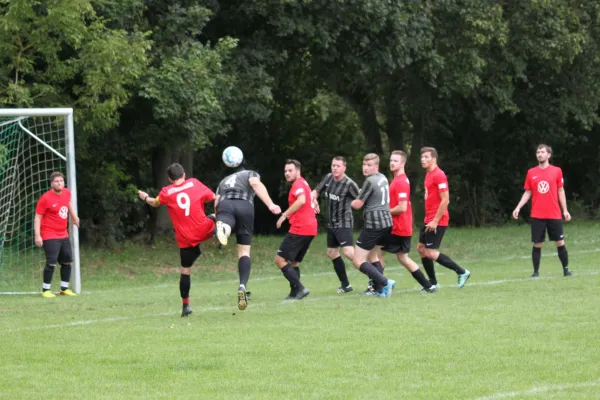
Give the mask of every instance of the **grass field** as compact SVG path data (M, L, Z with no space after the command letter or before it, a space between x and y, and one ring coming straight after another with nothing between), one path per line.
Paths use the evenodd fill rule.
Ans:
M347 266L355 293L338 296L334 290L340 285L325 254L324 236L315 240L302 268L303 281L312 293L304 301L282 301L290 287L271 261L280 238L256 238L250 287L253 294L248 310L241 312L236 307L237 271L233 245L221 252L208 245L192 277L191 304L195 313L187 319L180 318L176 245L166 241L151 248L128 243L111 252L82 249L83 295L73 298L42 299L39 295L0 296L0 398L164 399L169 398L202 399L328 399L339 398L432 399L583 399L600 398L600 272L597 261L600 250L600 223L574 223L566 226L566 237L573 277L564 278L552 242L542 252L541 278L531 280L529 232L526 226L477 229L449 229L442 250L474 274L464 289L456 289L456 275L438 265L437 269L442 290L432 295L419 294L416 282L388 255L386 275L399 283L390 299L364 297L356 293L366 287L366 277ZM59 283L55 272L54 289Z

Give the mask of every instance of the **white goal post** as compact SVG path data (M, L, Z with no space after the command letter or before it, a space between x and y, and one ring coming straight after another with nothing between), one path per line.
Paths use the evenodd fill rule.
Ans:
M73 108L16 108L12 109L0 109L0 187L0 292L13 294L22 293L24 287L38 288L41 293L41 275L39 265L29 265L33 259L29 254L41 254L34 249L34 244L31 240L35 203L41 194L49 189L48 177L52 170L66 171L66 186L71 191L73 208L77 211L77 196ZM73 252L73 260L71 272L71 285L74 292L81 293L81 278L78 228L69 224L70 235ZM9 288L12 282L18 282L16 291ZM55 270L53 282L61 279ZM4 290L7 285L10 291Z

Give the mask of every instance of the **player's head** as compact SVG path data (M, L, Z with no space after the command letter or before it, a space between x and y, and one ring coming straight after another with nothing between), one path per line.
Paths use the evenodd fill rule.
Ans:
M285 164L284 173L287 182L293 182L300 177L301 173L301 166L300 162L294 159L288 159Z
M50 176L49 181L50 179L50 184L53 191L57 192L61 192L65 185L64 182L64 177L63 173L59 172L53 172Z
M432 147L423 147L420 152L421 154L421 164L424 169L430 169L434 168L437 164L438 153L436 149Z
M331 172L334 178L338 179L344 176L346 169L346 159L342 156L337 156L332 159L331 168Z
M536 151L536 156L539 163L542 164L548 162L551 157L552 153L552 149L550 146L543 144L539 144Z
M405 152L399 150L395 150L391 153L390 160L390 171L394 173L402 169L403 170L405 166L407 158L407 156Z
M374 153L370 153L365 155L363 159L363 164L362 168L364 176L369 176L378 173L379 169L379 164L380 160L378 155Z
M180 179L185 179L185 173L184 169L182 165L178 163L172 163L167 169L167 173L168 177L171 182L174 182Z

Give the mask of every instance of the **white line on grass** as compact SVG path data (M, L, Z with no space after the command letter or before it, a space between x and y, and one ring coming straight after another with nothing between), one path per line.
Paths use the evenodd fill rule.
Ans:
M173 316L178 314L174 312L164 312L162 313L154 313L132 316L113 317L94 320L84 320L60 324L42 325L18 328L10 328L0 331L0 333L6 333L57 328L63 328L100 323L106 323L162 316ZM514 279L510 279L468 283L467 287L483 285L495 285L518 282L532 281L535 279L529 278L518 278ZM230 311L235 310L235 306L216 306L212 307L202 307L193 311L197 314L209 312ZM303 300L303 302L313 302L326 300L341 299L344 297L357 296L363 296L359 293L349 295L336 295L316 297L309 297ZM421 289L415 288L411 289L394 290L394 294L417 292ZM545 277L534 278L538 280L565 279L563 276L549 276ZM267 303L257 303L251 302L252 309L267 307ZM599 275L600 271L581 272L577 275ZM296 300L282 300L279 304L297 304ZM442 290L453 289L458 289L452 286L442 288ZM436 294L424 294L430 296Z
M539 387L524 391L520 391L506 392L500 393L490 396L477 398L476 400L492 400L509 398L540 394L541 393L553 392L557 392L572 389L577 389L587 387L595 387L600 386L600 380L596 381L573 384L555 385Z

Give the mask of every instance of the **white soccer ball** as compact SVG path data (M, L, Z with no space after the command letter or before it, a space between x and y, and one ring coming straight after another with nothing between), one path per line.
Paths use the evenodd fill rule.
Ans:
M243 159L243 153L238 147L234 146L229 146L224 150L222 155L222 159L225 165L232 168L236 168L242 163Z

